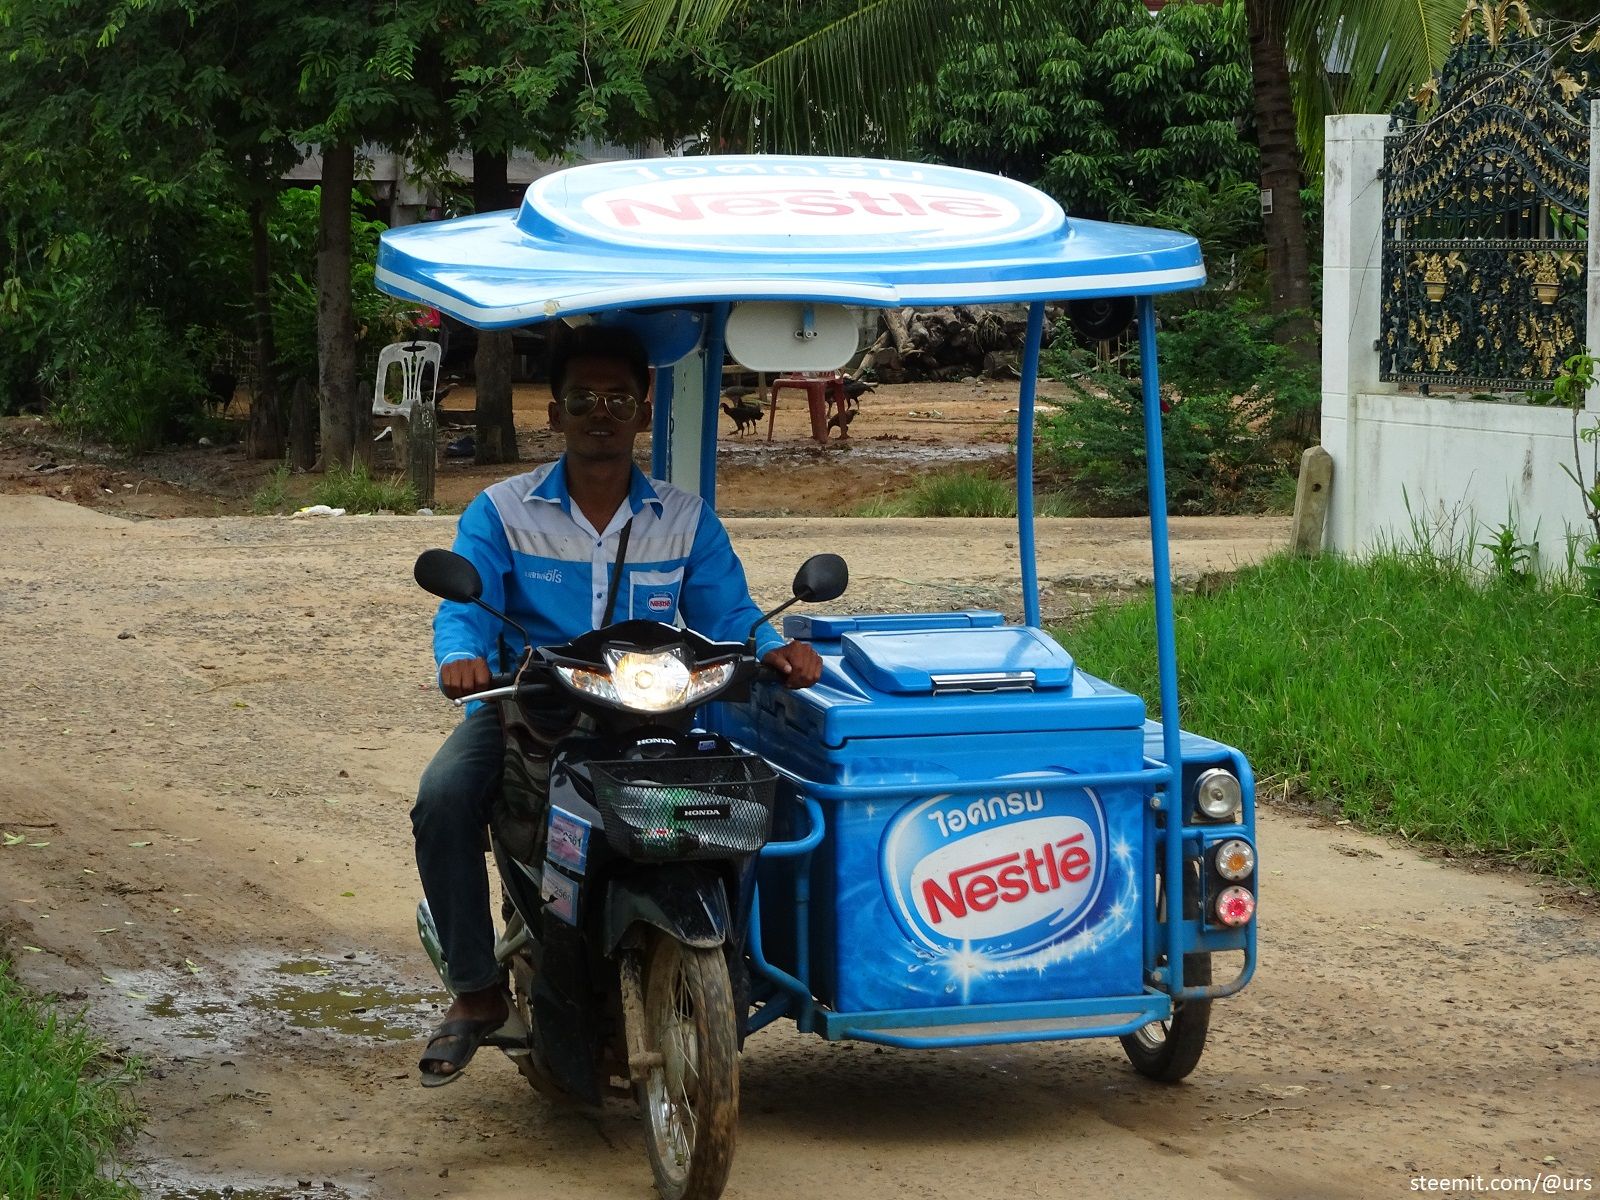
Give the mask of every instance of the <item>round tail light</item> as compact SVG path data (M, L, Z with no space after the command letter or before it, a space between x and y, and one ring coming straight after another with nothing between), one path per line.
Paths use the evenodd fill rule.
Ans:
M1217 873L1230 882L1238 882L1248 879L1255 869L1256 861L1255 852L1249 843L1241 839L1230 839L1218 845L1214 860Z
M1256 904L1255 897L1247 888L1235 885L1224 889L1216 898L1214 909L1217 920L1223 925L1230 927L1237 927L1248 923L1254 915Z

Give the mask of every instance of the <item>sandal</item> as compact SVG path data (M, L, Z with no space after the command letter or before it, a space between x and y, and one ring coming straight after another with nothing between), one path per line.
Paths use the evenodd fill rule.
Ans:
M504 1018L477 1020L463 1018L444 1022L434 1031L423 1054L418 1062L422 1086L439 1087L454 1081L463 1071L481 1045L516 1044L506 1027L512 1023L509 1016ZM446 1064L453 1069L447 1071L429 1070L430 1063ZM435 1049L440 1042L448 1042L444 1048Z

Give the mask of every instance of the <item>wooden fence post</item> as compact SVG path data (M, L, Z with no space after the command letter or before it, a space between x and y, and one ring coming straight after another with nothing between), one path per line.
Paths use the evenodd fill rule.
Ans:
M433 507L435 496L438 421L436 405L429 401L421 400L412 406L407 426L405 462L409 481L414 489L419 507Z

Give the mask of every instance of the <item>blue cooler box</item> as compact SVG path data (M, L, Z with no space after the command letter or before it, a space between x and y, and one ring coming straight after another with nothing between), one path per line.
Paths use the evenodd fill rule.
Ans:
M792 860L766 860L761 870L763 944L767 959L790 973L806 973L815 996L837 1013L1139 994L1143 991L1141 909L1142 795L1138 787L1083 788L1058 775L1138 770L1144 760L1143 701L1080 672L1062 648L1037 629L1006 625L998 612L962 613L789 618L786 633L810 641L825 661L823 680L812 690L760 687L748 705L726 705L714 718L720 729L807 783L834 790L821 797L829 832L810 860L808 963L797 952L796 867ZM877 789L880 794L849 797L850 788ZM886 784L906 789L891 798L880 793Z

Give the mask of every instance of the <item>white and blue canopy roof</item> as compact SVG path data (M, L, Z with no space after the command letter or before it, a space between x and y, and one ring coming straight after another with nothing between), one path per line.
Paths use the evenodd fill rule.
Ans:
M613 309L740 300L791 300L887 307L1148 295L1199 287L1206 279L1198 243L1186 234L1069 218L1051 197L1015 181L946 166L866 159L750 155L617 161L566 169L532 183L520 209L393 229L382 234L376 280L386 293L426 303L470 325L494 329Z

